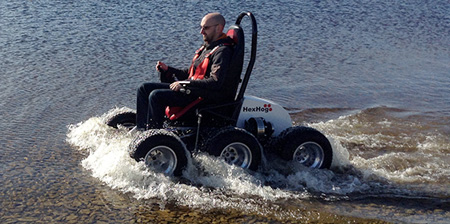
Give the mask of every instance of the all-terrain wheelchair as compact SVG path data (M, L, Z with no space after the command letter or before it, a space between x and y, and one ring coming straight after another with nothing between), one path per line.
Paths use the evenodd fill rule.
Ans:
M202 105L201 101L195 101L186 107L166 110L164 129L150 129L137 135L129 147L130 156L137 161L144 161L147 167L156 172L179 176L186 167L191 153L199 150L224 159L227 163L251 170L257 170L261 163L262 156L268 153L274 154L287 161L295 161L307 167L318 168L329 168L331 164L333 155L331 144L323 134L313 128L293 125L290 115L282 106L272 101L244 94L256 59L257 35L257 25L254 15L249 12L243 12L238 17L234 25L230 27L227 33L235 42L232 60L232 70L239 80L234 101L213 105ZM128 111L109 115L106 124L114 128L124 126L130 128L135 127L136 112ZM240 23L245 16L251 20L252 28L252 38L250 56L245 73L241 78L242 69L243 71L245 42L244 33ZM186 84L184 91L189 92L189 86Z

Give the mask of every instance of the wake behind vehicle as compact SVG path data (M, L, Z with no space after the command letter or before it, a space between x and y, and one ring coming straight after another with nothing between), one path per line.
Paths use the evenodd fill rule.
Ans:
M323 134L313 128L300 126L292 126L292 121L287 111L280 105L272 101L244 94L256 59L257 33L257 26L255 18L251 12L243 12L238 17L234 25L230 27L227 33L234 41L234 51L231 62L231 68L241 77L244 60L244 32L240 25L242 18L247 17L251 19L252 27L252 41L250 57L246 70L242 78L234 101L215 105L204 105L200 102L195 101L184 108L167 108L163 129L150 129L139 134L131 143L129 147L130 156L137 161L144 161L149 169L171 175L179 176L186 167L191 153L198 151L203 151L224 159L227 163L251 170L257 170L261 163L262 155L274 154L287 161L294 161L311 168L329 168L331 164L333 155L331 144ZM136 123L136 114L132 112L119 112L121 113L110 114L106 122L110 126L116 128L120 126L124 126L131 129ZM189 85L184 85L185 94L189 94Z

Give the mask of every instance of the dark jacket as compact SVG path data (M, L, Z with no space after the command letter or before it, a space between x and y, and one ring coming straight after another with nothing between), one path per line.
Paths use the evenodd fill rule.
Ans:
M237 86L239 82L239 77L236 78L234 74L229 74L230 61L233 54L232 40L228 37L217 40L209 45L205 45L205 49L201 54L194 62L194 72L197 67L204 59L206 55L218 45L222 45L211 55L207 70L204 79L199 80L190 80L188 87L191 91L191 94L202 97L209 101L220 102L228 102L234 100L236 93ZM171 67L169 67L166 73L162 75L161 81L166 82L171 82L175 81L173 76L176 76L178 80L187 80L189 75L189 69L178 69Z

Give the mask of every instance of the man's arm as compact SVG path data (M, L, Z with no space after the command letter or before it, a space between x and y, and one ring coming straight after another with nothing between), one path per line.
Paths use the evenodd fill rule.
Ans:
M160 76L161 82L170 83L174 82L178 80L183 80L188 78L188 69L184 69L184 70L174 68L166 65L165 63L158 61L155 66L156 70L160 72L161 74L161 78Z

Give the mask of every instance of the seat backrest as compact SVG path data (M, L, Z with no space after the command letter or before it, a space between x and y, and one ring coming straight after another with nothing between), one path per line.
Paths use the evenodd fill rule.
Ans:
M237 96L239 85L239 83L243 80L241 79L241 75L243 68L244 60L244 56L245 42L243 29L238 25L237 26L236 24L231 26L227 32L227 36L229 36L234 42L234 51L231 60L228 74L232 76L227 78L229 79L227 80L232 80L232 85L229 85L234 87L234 91Z

